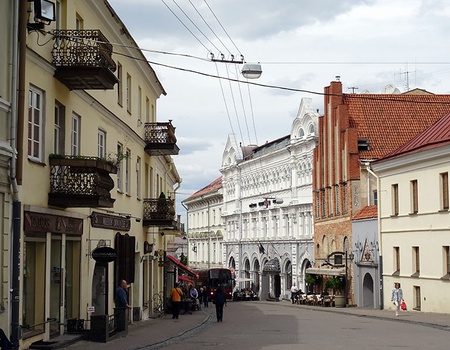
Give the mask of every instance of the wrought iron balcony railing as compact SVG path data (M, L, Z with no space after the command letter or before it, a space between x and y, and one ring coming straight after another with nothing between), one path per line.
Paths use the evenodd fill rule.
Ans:
M50 190L48 204L64 208L71 207L105 207L109 208L113 207L115 199L111 198L110 192L114 187L114 182L110 175L117 172L117 167L113 164L102 159L94 157L87 157L59 156L50 158Z
M170 119L169 122L163 122L145 123L145 136L144 136L146 144L145 151L150 155L156 156L163 155L176 155L179 153L179 149L176 144L177 140L175 134L175 128L172 124Z
M54 30L53 33L55 39L52 51L53 60L53 64L56 68L55 77L67 86L71 90L96 89L113 89L118 80L114 73L116 69L116 64L112 58L112 46L100 30Z
M176 225L175 216L175 200L168 198L147 198L143 200L144 209L143 218L143 226L153 226L164 227L168 226L172 227Z

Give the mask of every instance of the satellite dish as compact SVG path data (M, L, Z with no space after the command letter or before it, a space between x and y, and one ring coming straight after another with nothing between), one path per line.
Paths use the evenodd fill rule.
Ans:
M388 84L384 87L383 92L385 94L399 94L400 92L401 91L392 84Z

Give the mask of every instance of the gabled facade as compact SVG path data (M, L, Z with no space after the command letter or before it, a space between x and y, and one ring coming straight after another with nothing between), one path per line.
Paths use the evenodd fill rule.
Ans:
M318 146L314 152L313 180L314 198L314 233L316 265L319 267L330 254L337 251L351 254L355 248L352 238L352 217L365 206L375 204L377 200L376 179L367 169L370 163L388 154L428 127L448 111L450 95L410 94L383 95L379 94L343 94L341 82L335 81L325 88L324 116L319 119L319 133ZM348 300L350 304L355 303L353 292L353 273L352 264L348 264ZM379 263L373 262L373 268L380 268ZM374 251L373 255L378 255L379 251ZM374 290L378 289L375 284Z
M222 213L225 223L225 231L223 255L223 265L235 270L239 288L245 287L254 289L261 298L265 299L269 296L275 298L289 298L291 287L293 283L305 290L305 271L313 262L312 174L313 150L317 141L317 123L318 115L311 105L311 99L302 99L298 113L291 126L291 134L260 146L239 146L233 134L229 136L222 158L223 208Z
M188 241L188 250L187 254L190 267L201 269L217 267L222 267L222 246L224 231L224 223L222 217L223 196L222 177L220 177L215 180L183 201L183 204L187 207Z
M447 114L426 130L384 158L374 163L371 167L379 177L380 195L379 205L380 221L381 249L383 260L384 304L392 309L390 292L395 282L400 282L404 297L409 309L426 312L443 313L450 313L450 244L449 213L449 188L448 177L450 166L450 114Z
M167 248L181 229L176 218L175 198L181 179L170 154L176 154L174 128L171 122L161 123L157 121L157 99L166 93L153 70L122 22L107 1L57 0L56 5L56 21L44 27L48 34L44 40L32 21L33 16L23 18L29 27L23 38L27 43L20 57L25 58L21 90L24 96L19 102L17 177L21 204L20 323L23 327L21 345L24 349L37 340L47 340L70 330L64 327L68 319L75 319L84 328L91 328L93 316L114 315L114 293L121 279L128 281L129 303L132 307L128 315L128 321L147 318L153 314L153 296L170 288L165 277L169 268L164 261ZM159 138L152 137L156 128Z

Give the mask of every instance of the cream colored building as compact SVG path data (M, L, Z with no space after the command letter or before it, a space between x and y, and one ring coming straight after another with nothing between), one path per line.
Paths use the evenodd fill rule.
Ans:
M224 222L221 216L223 203L222 188L222 176L215 180L183 201L183 204L187 207L188 229L188 250L187 254L188 258L189 266L195 268L204 268L223 267L222 260L222 246L224 226Z
M391 300L391 291L395 282L400 282L406 304L410 310L441 313L450 313L450 242L449 213L449 191L448 178L450 162L450 115L446 115L429 128L388 156L372 164L372 168L379 177L379 198L380 230L381 234L380 247L383 259L383 296L385 308L393 308Z
M152 315L154 294L165 293L171 282L166 282L167 264L162 264L167 247L179 231L175 213L175 196L181 180L171 156L179 153L171 121L157 122L157 99L166 92L127 29L107 1L70 0L55 0L55 21L40 24L27 15L28 31L24 32L26 45L22 52L26 58L25 69L20 72L24 82L19 86L25 98L19 99L18 158L18 181L22 206L20 310L20 323L23 327L21 344L23 348L40 339L47 340L68 331L70 320L89 328L93 315L113 315L115 290L121 279L127 280L131 310L128 321L144 319ZM34 12L32 1L26 10ZM47 34L35 29L39 25Z
M13 146L15 141L11 136L11 132L13 125L13 119L14 111L12 108L15 96L13 94L14 89L13 78L14 57L12 49L17 41L14 40L17 27L17 21L14 21L17 1L2 1L0 4L0 12L4 17L0 24L0 140L0 257L1 261L0 278L1 287L0 290L0 326L8 336L11 334L11 309L12 305L10 296L11 282L9 266L12 266L10 251L11 251L12 208L13 198L11 192L11 185L10 178L13 174L13 169L10 168L13 151Z

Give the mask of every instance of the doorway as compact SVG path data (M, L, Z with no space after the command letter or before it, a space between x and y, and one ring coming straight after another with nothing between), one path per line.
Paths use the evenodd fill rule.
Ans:
M92 285L92 305L94 309L93 315L103 315L107 314L108 304L107 296L108 294L108 267L107 263L102 263L96 262L94 270L93 280Z
M363 307L374 307L374 282L372 276L368 273L366 273L364 277L363 284Z

